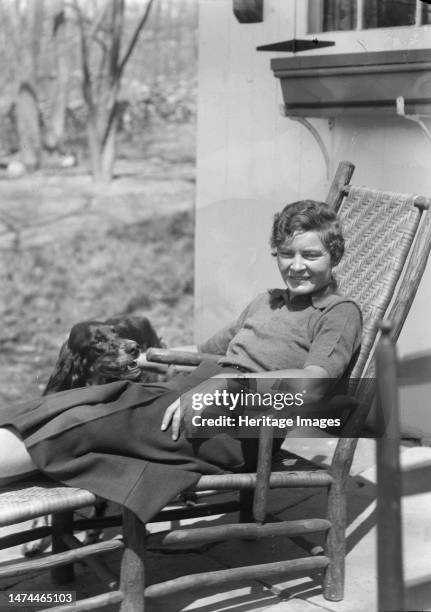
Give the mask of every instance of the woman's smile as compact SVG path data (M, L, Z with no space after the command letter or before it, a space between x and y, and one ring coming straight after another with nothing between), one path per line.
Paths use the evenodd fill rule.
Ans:
M292 237L288 237L277 250L277 260L280 273L291 296L311 294L326 286L332 280L332 271L331 256L322 242L317 232L309 231L300 233L295 233Z

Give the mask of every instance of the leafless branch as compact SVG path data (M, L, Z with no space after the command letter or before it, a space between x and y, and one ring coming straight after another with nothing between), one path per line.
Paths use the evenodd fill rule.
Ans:
M78 0L73 0L72 8L74 9L78 17L80 27L85 32L87 24L92 27L86 34L87 41L94 39L98 32L102 29L102 25L106 18L109 7L108 3L101 9L99 15L94 19L89 19L85 17L83 13L79 4Z
M91 84L91 78L88 59L88 50L85 29L84 19L78 0L73 0L73 7L77 15L78 23L80 34L80 41L81 61L83 76L83 94L90 112L94 111L94 107Z
M150 14L151 8L155 0L149 0L146 7L145 11L137 25L133 34L129 42L127 49L123 58L119 64L118 68L119 72L119 75L121 75L131 55L139 37L141 31L145 25L147 21Z
M112 39L109 71L111 82L115 82L121 75L121 69L119 72L119 62L121 39L123 27L124 9L124 0L118 0L112 4Z

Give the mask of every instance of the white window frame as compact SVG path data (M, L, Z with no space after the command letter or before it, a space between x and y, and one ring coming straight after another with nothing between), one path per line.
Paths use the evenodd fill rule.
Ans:
M360 31L364 30L363 24L364 10L365 0L356 0L357 10L357 15L356 26L350 30L342 30L345 31ZM407 27L412 28L420 27L425 24L421 24L422 14L422 10L423 4L420 0L416 0L415 15L415 24L402 24L399 26L393 26L396 27ZM307 17L307 30L309 34L320 34L322 31L316 28L310 31L308 27L309 21ZM312 6L318 7L318 3L313 0L308 0L307 5L308 5L307 10L310 11ZM381 28L365 28L368 29L383 29ZM342 31L340 30L333 30L336 31Z
M305 52L309 54L329 54L370 51L382 51L412 49L431 48L431 25L413 25L399 26L387 28L383 27L366 29L362 29L362 14L363 0L358 0L358 15L357 26L355 30L340 30L324 32L308 32L308 17L309 3L314 0L293 0L295 7L294 11L295 37L302 39L316 39L336 42L334 46ZM416 14L417 18L420 10L420 0L417 0Z

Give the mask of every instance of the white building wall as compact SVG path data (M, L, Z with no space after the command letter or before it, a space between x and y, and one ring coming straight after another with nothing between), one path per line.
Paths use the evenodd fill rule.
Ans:
M326 119L310 119L321 135L330 153L331 165L329 178L322 154L313 137L300 123L281 116L279 109L282 99L280 84L270 69L270 59L284 54L256 52L256 46L293 38L301 28L301 15L294 11L294 0L265 0L264 22L257 24L239 24L232 14L232 0L200 0L200 18L196 226L196 341L202 340L234 318L245 304L258 292L279 284L277 270L269 251L268 240L273 213L288 202L307 197L324 199L334 170L340 160L348 160L356 164L353 182L377 188L415 192L431 196L431 145L417 124L397 116L337 118L331 126ZM398 28L357 33L329 33L318 37L337 41L337 46L321 49L320 54L396 48L419 48L431 45L431 34L425 29ZM399 352L403 355L431 349L431 327L428 306L431 302L431 265L426 273L399 341Z

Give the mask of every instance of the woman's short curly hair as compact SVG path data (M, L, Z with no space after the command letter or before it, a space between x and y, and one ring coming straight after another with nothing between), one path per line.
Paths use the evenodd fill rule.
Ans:
M286 238L291 237L297 232L314 231L318 233L322 243L328 251L331 257L331 261L332 265L337 265L341 259L344 253L344 239L342 233L341 225L335 213L331 207L323 202L311 200L301 200L285 206L282 211L274 216L270 243L273 255L276 256L278 248L282 245Z

